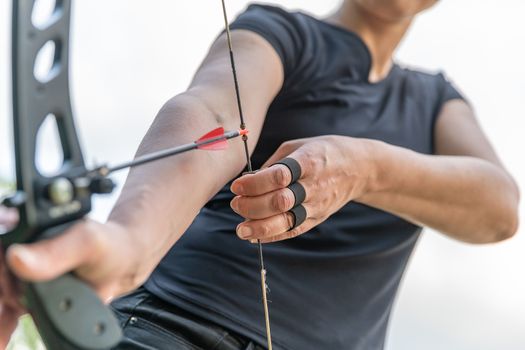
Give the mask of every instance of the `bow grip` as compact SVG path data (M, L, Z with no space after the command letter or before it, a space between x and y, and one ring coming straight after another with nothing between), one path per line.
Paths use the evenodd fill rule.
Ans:
M121 338L122 333L118 323L112 312L99 298L91 288L72 273L68 273L50 281L42 282L24 282L22 286L24 301L36 324L43 340L49 350L100 350L110 349L117 345ZM72 223L69 223L44 232L41 237L52 237L58 232L62 232Z

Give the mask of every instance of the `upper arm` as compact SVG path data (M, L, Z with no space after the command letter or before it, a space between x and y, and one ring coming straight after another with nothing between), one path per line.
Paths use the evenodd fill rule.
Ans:
M273 47L262 36L247 30L232 30L232 37L233 51L240 90L243 113L251 135L250 142L252 150L260 133L268 107L282 87L284 76L284 70L279 56ZM237 108L234 84L226 36L224 32L212 45L208 54L197 71L187 92L196 96L213 112L220 123L230 128L237 128L239 124L239 113Z
M457 155L474 157L486 160L501 167L503 167L495 151L480 126L471 107L464 101L460 99L454 99L446 102L441 109L437 118L434 133L436 154L441 155Z

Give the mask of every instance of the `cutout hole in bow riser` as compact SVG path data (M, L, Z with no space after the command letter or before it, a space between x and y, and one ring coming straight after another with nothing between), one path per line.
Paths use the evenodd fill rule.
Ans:
M45 29L50 26L57 21L60 16L61 12L60 10L62 1L52 0L36 0L33 7L31 15L31 19L33 26L41 30Z
M58 41L49 40L43 45L37 54L34 65L34 69L33 72L35 79L41 83L46 83L52 80L59 74L60 70L60 45Z
M48 114L38 131L36 140L35 163L37 171L42 175L48 177L52 177L58 175L64 164L64 154L61 142L56 116L53 114Z

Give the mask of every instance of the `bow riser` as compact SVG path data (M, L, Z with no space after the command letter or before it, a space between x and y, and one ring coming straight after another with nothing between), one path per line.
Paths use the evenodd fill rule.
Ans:
M37 239L39 232L47 228L81 218L91 210L90 195L73 189L73 198L67 203L53 203L48 196L49 185L60 178L73 179L79 174L86 171L73 119L69 90L69 33L71 1L57 1L55 9L50 19L50 25L43 29L36 28L33 24L31 18L35 0L21 0L13 2L12 47L13 111L17 191L25 199L17 206L20 214L20 225L1 239L6 246L16 242L25 242ZM49 114L55 116L64 162L59 174L49 178L39 172L35 163L38 131ZM39 51L49 40L55 43L55 51L48 81L39 81L33 73Z

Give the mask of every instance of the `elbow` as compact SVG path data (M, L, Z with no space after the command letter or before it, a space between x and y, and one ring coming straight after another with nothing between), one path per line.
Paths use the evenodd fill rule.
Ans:
M478 224L470 230L465 231L461 234L455 235L456 238L466 243L475 244L486 244L495 243L507 240L513 237L517 233L519 224L517 210L514 212L509 212L504 215L497 215L491 214L492 218L486 217L482 219L483 223Z
M511 215L507 218L498 223L497 228L493 229L492 231L490 243L500 242L511 238L517 233L519 225L519 220L517 211Z
M488 225L488 231L486 236L488 239L486 243L493 243L503 241L512 238L517 233L519 226L519 189L513 180L512 185L506 192L504 201L505 205L502 205L500 211L494 212L495 216L492 221L492 223Z

